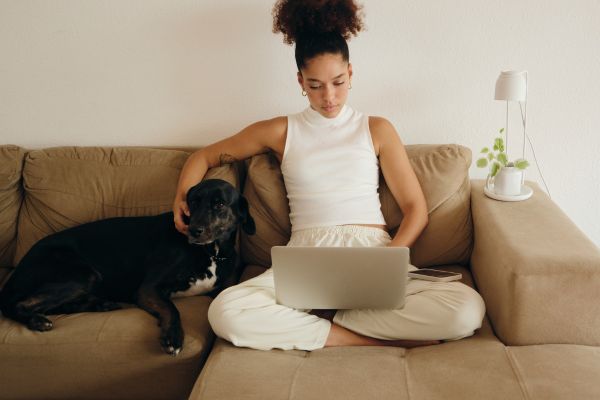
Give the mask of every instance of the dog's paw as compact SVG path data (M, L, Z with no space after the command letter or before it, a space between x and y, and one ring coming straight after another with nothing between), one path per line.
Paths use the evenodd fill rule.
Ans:
M32 316L27 325L30 330L41 331L39 332L47 331L51 330L53 327L53 323L42 315L38 314Z
M166 353L173 356L177 356L182 349L183 345L183 332L180 326L171 326L169 329L161 334L160 342L161 346Z

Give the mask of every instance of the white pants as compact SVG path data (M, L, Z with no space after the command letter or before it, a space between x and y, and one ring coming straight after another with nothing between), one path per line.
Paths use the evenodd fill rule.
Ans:
M459 282L433 282L408 278L405 305L402 309L380 309L338 310L332 322L362 335L380 339L433 340L455 340L472 335L481 326L485 311L484 301L475 290ZM226 289L215 298L208 311L209 321L216 335L238 346L267 350L275 348L284 349L314 350L324 347L331 325L329 321L307 313L311 310L299 310L276 304L273 275L270 269L259 276ZM348 225L294 231L287 246L385 246L392 240L386 231L376 228ZM411 265L408 270L417 269Z

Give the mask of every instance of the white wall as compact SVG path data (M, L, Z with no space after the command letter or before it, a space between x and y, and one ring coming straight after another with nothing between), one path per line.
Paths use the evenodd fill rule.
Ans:
M61 145L130 145L191 146L204 145L234 133L254 121L299 111L306 106L295 79L293 49L271 32L271 0L117 0L107 1L75 0L0 0L0 143L11 143L31 148ZM508 0L502 1L364 0L368 30L349 42L355 74L349 103L366 113L384 116L393 122L405 143L460 143L473 149L474 160L482 147L489 145L498 129L504 125L505 104L493 100L494 81L502 69L528 69L530 78L528 128L541 167L554 200L596 244L600 244L600 46L600 3L596 0ZM517 108L511 108L514 123L510 128L511 158L520 155L521 144ZM526 179L540 181L535 166L527 170ZM484 177L486 171L472 167L472 177Z

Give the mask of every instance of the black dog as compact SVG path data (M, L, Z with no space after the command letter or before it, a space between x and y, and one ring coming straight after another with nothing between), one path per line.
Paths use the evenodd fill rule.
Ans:
M187 237L176 231L172 212L150 217L127 217L106 219L71 228L46 237L35 244L19 263L0 294L0 309L5 316L24 324L31 330L44 331L52 329L52 322L43 315L96 311L105 311L121 308L117 302L134 303L157 318L161 327L160 344L168 354L177 355L182 348L183 336L179 313L170 298L190 294L216 294L234 271L236 263L235 241L238 224L249 234L255 233L255 224L248 211L248 203L233 186L223 180L213 179L204 181L188 190L187 198L190 214Z

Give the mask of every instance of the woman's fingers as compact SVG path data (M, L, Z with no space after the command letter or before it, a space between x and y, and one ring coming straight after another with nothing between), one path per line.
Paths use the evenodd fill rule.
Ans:
M184 215L189 217L190 213L189 209L186 202L179 202L174 208L173 213L174 211L174 220L175 226L178 231L183 234L187 234L188 226L185 222L183 217Z

